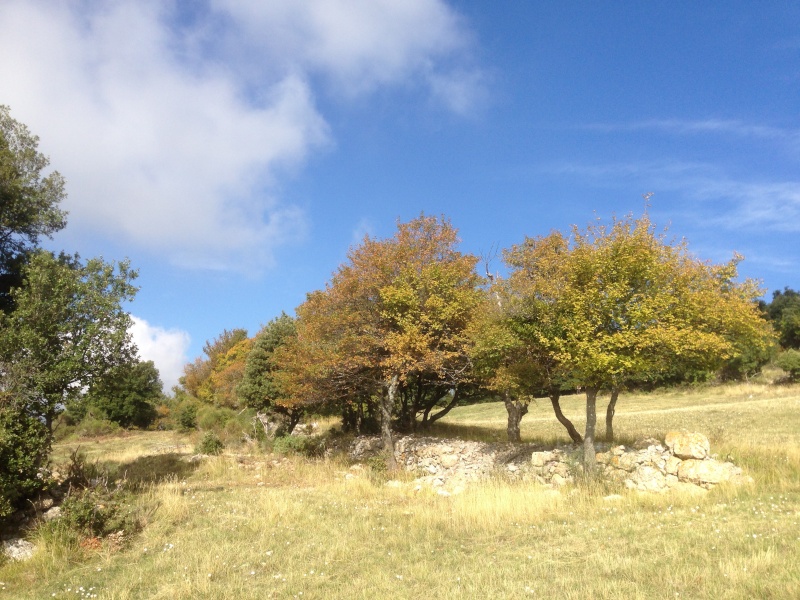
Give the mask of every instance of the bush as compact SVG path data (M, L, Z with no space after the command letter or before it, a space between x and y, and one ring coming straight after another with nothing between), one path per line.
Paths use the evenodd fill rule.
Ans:
M318 436L298 436L286 435L288 436L276 437L272 442L272 451L278 454L296 454L311 457L320 456L324 450L324 444L322 439Z
M41 471L46 463L50 448L51 440L49 432L43 423L12 404L0 407L0 520L9 516L28 499L43 489L47 483Z
M195 452L200 454L217 455L221 454L225 446L216 433L210 431L205 433L195 448Z
M178 407L177 414L177 422L180 429L186 431L197 428L197 417L198 409L197 405L192 402L184 402Z
M120 425L110 420L89 416L75 426L73 432L76 435L80 437L98 437L117 434L123 429Z
M776 365L786 372L790 381L795 382L800 381L800 351L791 349L789 349L779 354L776 359Z
M211 406L202 406L197 413L197 425L204 430L212 430L218 433L224 430L227 424L232 420L236 418L236 414L233 410L225 408L218 408Z

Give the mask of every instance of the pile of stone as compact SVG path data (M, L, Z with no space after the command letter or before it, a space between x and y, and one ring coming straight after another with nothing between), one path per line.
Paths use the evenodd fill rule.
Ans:
M461 488L464 484L500 473L556 488L572 482L582 471L582 450L573 446L564 446L546 450L531 444L490 443L407 436L395 441L395 456L399 465L407 471L418 473L417 483L440 487ZM702 492L725 480L737 484L753 481L731 462L722 462L711 456L708 439L703 434L686 432L669 432L663 442L651 438L636 443L633 447L619 446L602 448L597 455L598 472L611 479L622 482L625 488L648 492L663 492L671 489ZM351 444L349 455L353 461L362 461L381 452L381 440L377 437L360 437Z
M630 449L623 446L618 446L597 455L598 462L602 464L604 472L610 477L623 481L626 487L643 491L659 492L674 488L695 491L699 489L709 489L715 485L724 482L739 484L752 482L752 478L743 474L742 469L730 462L719 461L711 455L709 441L703 434L684 431L674 431L667 434L663 444L656 440L647 440L643 443L637 444L638 448Z

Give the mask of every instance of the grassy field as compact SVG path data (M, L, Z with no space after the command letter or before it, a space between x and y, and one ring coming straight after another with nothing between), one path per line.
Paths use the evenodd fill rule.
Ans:
M0 598L373 598L800 598L800 386L738 385L622 396L617 407L616 431L625 439L663 435L667 430L684 427L709 434L713 451L743 466L756 482L748 488L719 487L702 496L644 495L585 485L558 491L498 478L468 487L462 494L446 497L408 485L386 485L388 474L368 468L353 471L343 459L319 460L277 456L246 448L230 449L222 456L189 463L194 439L171 432L152 432L82 443L82 450L116 476L137 483L132 499L147 525L121 546L106 540L92 546L41 534L31 538L40 547L29 562L0 565ZM505 411L501 404L486 404L454 410L435 430L435 435L500 440L504 437ZM523 421L523 440L545 444L567 442L546 401L534 406ZM581 397L564 398L563 408L581 430ZM76 444L62 444L56 451L57 458L66 458Z

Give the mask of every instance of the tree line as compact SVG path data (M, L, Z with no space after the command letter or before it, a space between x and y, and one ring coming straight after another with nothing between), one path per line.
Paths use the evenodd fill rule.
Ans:
M530 238L502 252L505 275L480 274L478 256L460 251L456 228L444 217L422 216L399 226L390 239L366 238L351 251L323 289L311 292L291 317L283 313L249 339L245 330L226 331L204 347L205 356L186 366L179 393L218 405L255 408L283 423L283 431L291 431L304 412L340 415L345 430L381 433L389 466L394 467L393 435L429 426L457 405L489 399L502 400L508 412L508 439L520 441L520 422L534 397L550 399L556 417L575 443L583 443L586 467L594 465L598 393L608 392L605 439L614 439L613 420L620 392L718 377L743 378L755 374L775 353L776 325L783 343L782 323L793 323L790 313L775 306L793 292L778 293L769 305L758 301L763 292L753 280L738 281L739 255L720 265L695 258L685 241L670 241L645 215L627 217ZM582 435L560 409L561 396L579 391L586 396L586 426ZM773 309L786 317L770 316Z

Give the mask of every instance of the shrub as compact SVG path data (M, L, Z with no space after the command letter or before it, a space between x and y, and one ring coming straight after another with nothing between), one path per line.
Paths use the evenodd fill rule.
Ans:
M789 380L795 382L800 381L800 351L791 349L789 349L779 354L776 359L776 365L786 372L787 372Z
M123 429L120 425L112 421L106 419L89 416L74 427L74 434L80 437L98 437L117 434Z
M217 455L221 454L225 446L216 433L209 431L203 434L203 436L195 448L195 451L200 454Z
M0 406L0 520L10 516L24 501L43 489L47 483L41 471L45 464L50 450L51 436L43 423L12 404L8 406Z
M203 406L197 412L197 425L204 430L212 430L216 432L221 432L231 420L235 419L236 414L233 410L225 408L219 408L211 406Z
M298 436L286 435L288 436L276 437L272 442L272 451L278 454L296 454L309 457L320 456L324 450L324 444L322 439L318 436Z
M177 422L180 429L185 431L197 428L197 415L198 409L197 405L191 402L185 402L178 407L177 414Z

